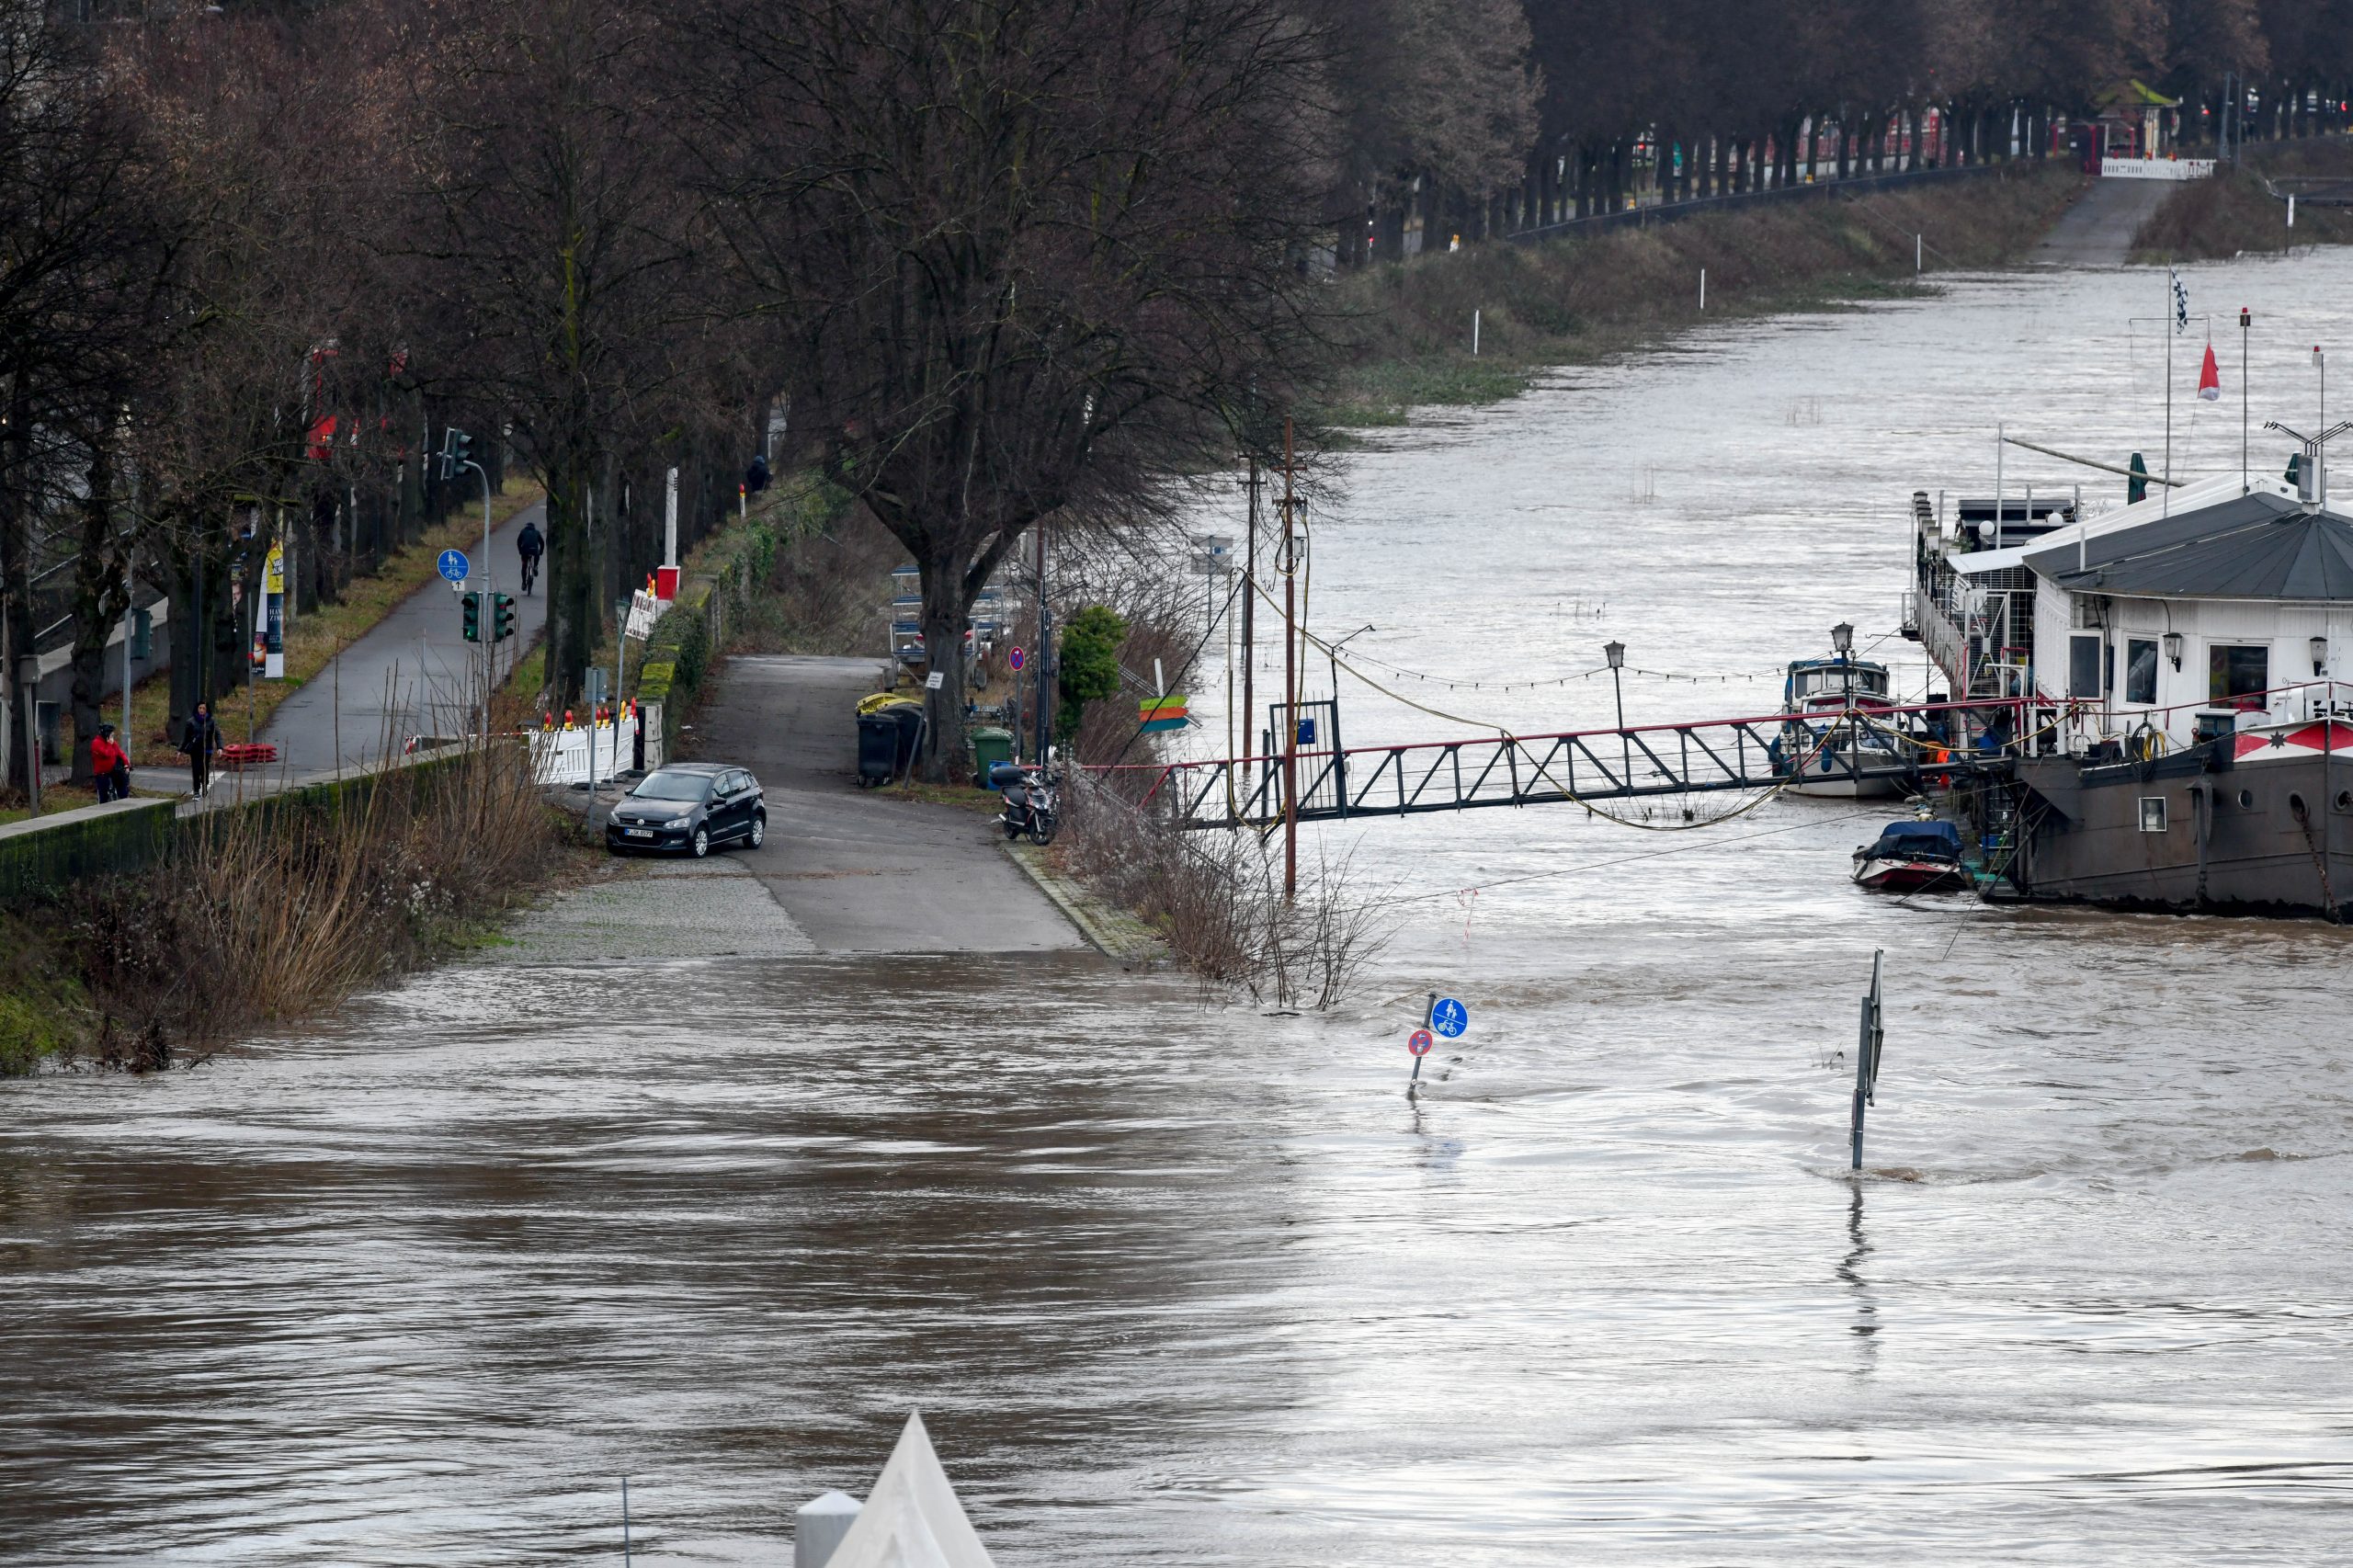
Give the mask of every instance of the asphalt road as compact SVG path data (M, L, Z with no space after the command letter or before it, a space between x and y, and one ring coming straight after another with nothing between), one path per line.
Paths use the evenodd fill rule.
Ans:
M738 655L725 662L687 749L697 759L748 766L763 784L768 830L763 848L726 850L756 875L819 952L916 953L1065 951L1086 947L1076 929L998 847L999 830L989 816L856 788L854 703L873 688L878 660Z
M2088 189L2066 210L2028 258L2032 263L2076 267L2124 267L2134 233L2167 196L2178 188L2175 181L2113 177L2091 180Z
M474 677L469 675L479 646L463 641L458 595L438 578L405 601L282 703L257 738L278 745L280 773L295 778L377 760L389 741L394 751L415 733L448 733L466 723ZM543 523L544 503L521 510L493 533L491 544L492 589L513 594L520 579L514 540L527 518ZM517 602L517 635L496 646L501 676L535 642L545 624L544 582ZM474 560L469 586L480 587L483 563ZM469 557L481 553L478 534Z

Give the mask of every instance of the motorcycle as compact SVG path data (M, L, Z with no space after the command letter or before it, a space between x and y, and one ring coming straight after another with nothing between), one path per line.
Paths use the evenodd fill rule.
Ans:
M997 820L1009 840L1027 835L1033 844L1042 846L1051 842L1058 826L1057 801L1058 779L1044 768L1001 763L991 770L991 785L1003 795L1005 805Z

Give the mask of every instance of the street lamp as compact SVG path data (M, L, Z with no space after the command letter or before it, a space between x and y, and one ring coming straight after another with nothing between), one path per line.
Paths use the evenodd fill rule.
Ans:
M1622 699L1622 671L1625 650L1623 643L1613 640L1605 644L1604 652L1607 664L1613 676L1618 726L1621 740L1621 765L1624 785L1631 787L1631 756L1630 743L1626 734Z
M1331 685L1331 732L1330 744L1336 771L1343 766L1340 761L1341 747L1339 728L1336 656L1339 650L1357 637L1378 630L1369 623L1327 645L1327 661L1330 665ZM1345 801L1345 773L1336 771L1336 777L1340 782L1342 796Z

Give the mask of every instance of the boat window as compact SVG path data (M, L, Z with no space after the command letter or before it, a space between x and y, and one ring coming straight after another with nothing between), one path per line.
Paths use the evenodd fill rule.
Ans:
M2127 644L2127 665L2125 700L2130 703L2154 704L2157 699L2158 642L2153 639L2129 639Z
M2068 697L2075 699L2098 699L2102 694L2100 687L2102 639L2097 634L2071 637Z
M2268 646L2216 644L2209 648L2210 681L2210 702L2245 710L2261 710L2264 705L2263 698L2268 687Z
M2140 832L2162 834L2166 831L2166 801L2164 796L2139 798Z

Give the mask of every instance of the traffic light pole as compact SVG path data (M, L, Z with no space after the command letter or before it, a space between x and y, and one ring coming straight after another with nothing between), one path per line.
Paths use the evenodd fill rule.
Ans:
M497 644L494 578L491 559L492 498L486 471L481 464L469 460L466 465L473 470L481 480L483 494L483 585L478 603L484 662L483 687L481 696L480 733L485 759L487 756L491 696L495 678L495 649Z

